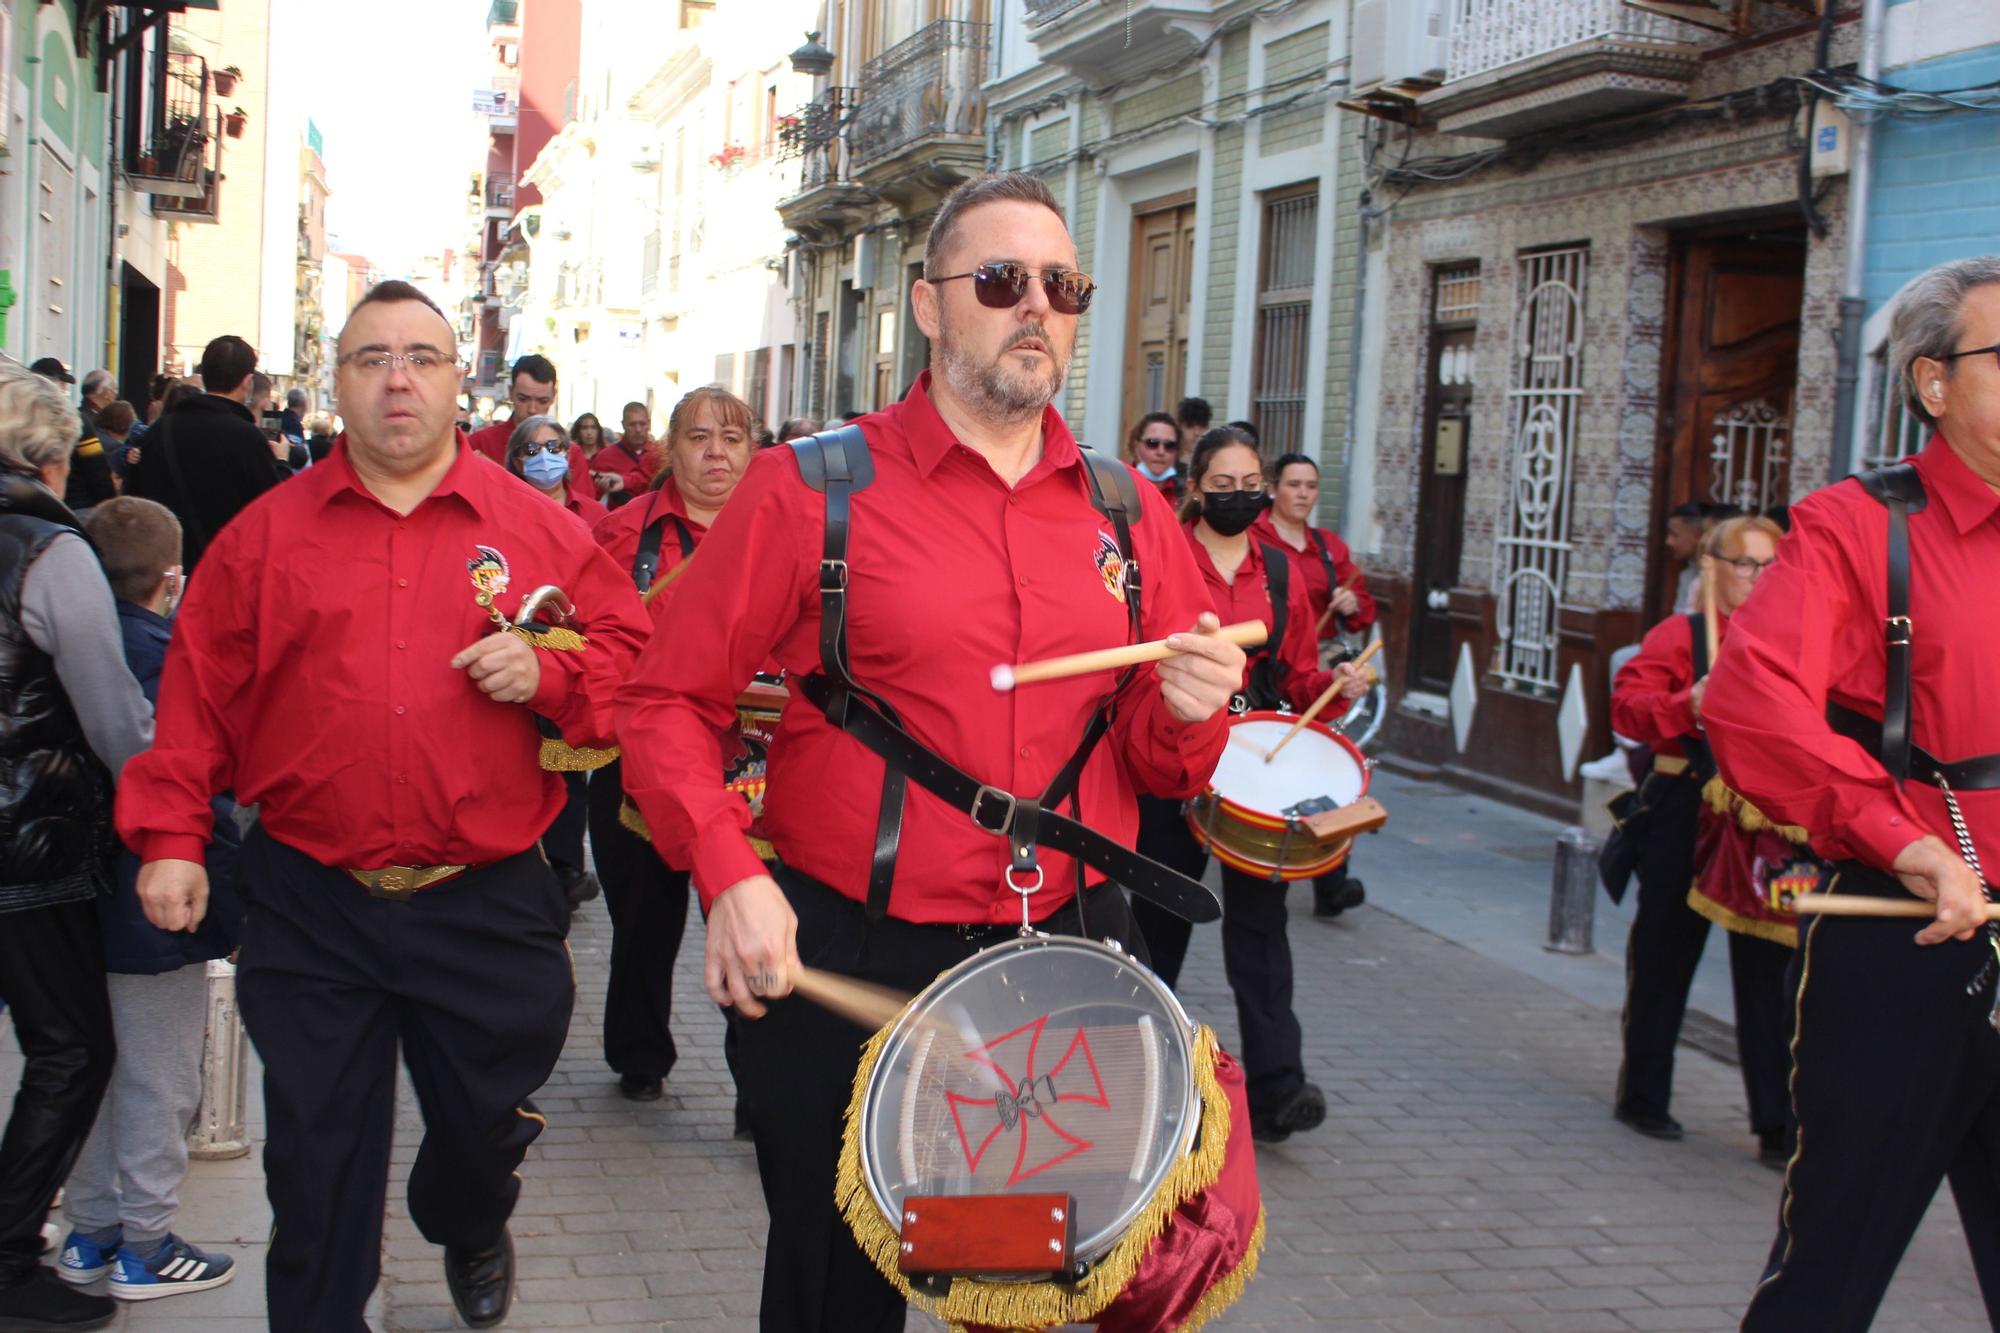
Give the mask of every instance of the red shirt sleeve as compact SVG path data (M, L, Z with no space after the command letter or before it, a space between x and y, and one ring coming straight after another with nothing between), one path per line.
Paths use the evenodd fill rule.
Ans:
M1856 559L1881 563L1887 512L1869 498L1863 511L1850 498L1824 492L1792 509L1792 530L1780 545L1777 564L1763 574L1752 597L1737 611L1704 696L1704 723L1726 781L1772 819L1809 829L1816 851L1833 859L1854 858L1885 869L1908 844L1933 832L1870 752L1832 730L1824 717L1830 690L1882 652L1881 613L1862 592L1883 579L1882 571L1857 568Z
M1309 592L1293 567L1288 585L1286 630L1283 642L1275 647L1284 669L1284 690L1294 708L1303 711L1332 683L1333 673L1319 666L1318 643ZM1345 712L1351 701L1336 698L1320 714L1330 721Z
M1694 733L1697 724L1692 705L1693 665L1691 628L1685 615L1673 615L1655 625L1643 638L1640 651L1622 666L1614 679L1611 706L1612 727L1619 735L1654 746L1657 752L1679 754L1678 739Z
M1349 547L1338 534L1320 529L1320 535L1327 543L1333 563L1334 584L1336 588L1352 580L1352 589L1357 601L1357 611L1354 616L1345 618L1346 627L1354 632L1364 630L1376 623L1377 604L1368 590L1365 574L1353 559ZM1329 632L1334 628L1330 621Z

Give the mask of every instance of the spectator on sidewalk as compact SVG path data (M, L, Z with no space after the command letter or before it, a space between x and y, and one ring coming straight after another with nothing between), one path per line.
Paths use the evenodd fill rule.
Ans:
M293 388L286 393L286 404L281 417L281 434L292 443L305 443L305 420L304 413L309 401L303 389Z
M135 410L131 404L122 400L115 400L98 414L98 436L105 449L105 456L116 483L122 488L123 478L128 471L135 451L129 446L130 434L137 426Z
M97 901L113 1023L119 1052L96 1122L68 1178L63 1212L70 1229L58 1259L58 1276L85 1286L110 1273L109 1292L114 1299L135 1301L208 1290L233 1279L233 1259L204 1251L174 1234L178 1189L187 1172L187 1133L199 1104L207 993L205 962L230 955L238 943L242 911L233 880L237 838L233 800L219 795L213 802L215 832L209 854L211 895L209 915L194 933L162 931L146 921L136 893L138 861L128 850L118 853L114 895ZM126 662L150 702L155 698L173 626L167 618L182 589L179 524L161 504L133 497L119 497L97 507L87 525L115 597Z
M109 1298L74 1291L39 1264L43 1222L89 1131L113 1065L115 1046L95 900L105 887L112 780L131 756L152 743L151 709L123 661L111 590L74 516L59 501L81 422L60 391L34 373L0 362L0 701L0 934L0 984L27 1064L0 1147L0 1325L20 1330L95 1328L110 1322L115 1310Z
M147 433L139 459L127 473L125 493L163 503L181 523L185 569L191 578L207 548L235 515L286 476L250 408L257 353L243 338L225 334L206 345L198 370L204 392L179 399Z
M328 413L318 412L308 419L306 443L310 464L317 464L323 461L332 451L335 434L334 421Z

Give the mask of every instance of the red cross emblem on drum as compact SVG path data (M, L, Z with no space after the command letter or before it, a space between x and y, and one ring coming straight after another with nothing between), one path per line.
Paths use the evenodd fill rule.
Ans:
M1000 1085L989 1098L975 1098L951 1091L945 1094L968 1170L975 1173L988 1152L1004 1135L1016 1134L1015 1158L1005 1184L1010 1187L1090 1150L1094 1143L1064 1129L1055 1112L1065 1104L1109 1109L1110 1102L1085 1030L1077 1029L1063 1055L1044 1073L1037 1073L1038 1049L1050 1017L1046 1015L964 1053L964 1058L990 1071ZM1006 1066L1019 1059L1019 1078Z

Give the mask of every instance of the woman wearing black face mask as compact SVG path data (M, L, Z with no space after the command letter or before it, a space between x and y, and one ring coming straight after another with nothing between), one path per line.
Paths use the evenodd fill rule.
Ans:
M1180 514L1216 612L1226 624L1257 618L1273 628L1270 640L1250 655L1241 694L1247 709L1270 709L1285 701L1301 711L1338 679L1342 696L1321 717L1334 717L1367 688L1365 673L1346 666L1328 672L1318 666L1314 620L1304 583L1290 576L1290 561L1281 549L1253 540L1248 530L1269 504L1260 456L1243 431L1221 426L1201 436L1187 472L1190 492ZM1264 1143L1317 1127L1325 1117L1325 1097L1304 1075L1301 1028L1292 1007L1292 962L1286 931L1285 886L1223 867L1222 876L1225 967L1238 1006L1253 1136ZM1187 825L1180 803L1141 795L1138 851L1195 877L1201 877L1208 856ZM1191 924L1135 898L1133 910L1143 929L1155 971L1171 985L1176 984L1191 934Z

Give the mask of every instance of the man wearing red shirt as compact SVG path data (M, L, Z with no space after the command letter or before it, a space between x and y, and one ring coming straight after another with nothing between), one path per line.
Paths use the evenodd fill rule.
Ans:
M356 1329L378 1274L399 1042L428 1125L408 1184L411 1215L426 1238L445 1247L446 1278L466 1322L483 1328L505 1316L514 1268L506 1224L520 1187L514 1171L543 1123L527 1098L551 1073L566 1035L574 985L564 943L569 907L535 840L564 803L561 781L540 769L536 714L555 720L574 745L607 745L611 704L647 630L635 593L576 518L473 453L453 429L454 342L449 323L415 287L391 281L358 303L341 335L337 388L348 431L328 460L244 510L211 547L234 576L191 585L162 680L155 747L128 766L118 792L118 833L143 861L138 890L149 919L163 930L193 929L206 911L205 846L212 827L211 796L226 790L261 807L261 825L243 845L243 877L253 888L238 978L244 1019L266 1065L267 1187L276 1220L266 1282L270 1324L277 1331ZM536 645L495 625L519 614L528 591L552 583L576 605L570 631Z
M652 455L654 446L650 433L650 413L644 403L630 402L624 406L621 417L621 439L601 449L589 465L608 495L619 497L614 503L626 503L646 490L658 465Z
M492 423L471 434L468 441L475 452L505 467L508 461L508 447L514 428L531 417L551 415L557 391L557 370L548 359L537 354L527 354L517 359L512 368L509 399L513 411L509 419ZM568 486L570 496L577 500L598 502L598 490L581 450L571 450Z
M828 498L803 480L804 452L777 448L758 454L677 590L667 625L650 643L618 713L626 782L668 862L689 868L708 915L706 978L710 994L742 1016L738 1059L771 1220L761 1313L764 1329L901 1330L904 1302L858 1248L834 1204L835 1159L863 1031L787 994L802 955L819 967L912 991L986 944L1013 936L1026 912L1045 930L1133 938L1130 910L1117 888L1053 851L1040 854L1041 887L1024 897L1007 886L1011 846L913 782L903 800L891 882L871 893L878 831L898 827L882 815L885 763L795 692L770 751L764 820L779 860L768 867L748 844L746 805L718 785L719 737L733 720L738 692L770 658L795 675L821 672L822 579ZM933 348L932 365L901 403L862 418L873 480L851 493L841 584L851 678L894 710L910 737L998 793L1043 793L1073 753L1116 675L1079 676L995 695L991 667L1123 642L1132 635L1128 576L1110 523L1095 509L1082 451L1050 403L1063 384L1089 288L1056 201L1037 177L1015 174L968 181L940 207L912 307ZM1142 518L1131 526L1132 553L1144 571L1141 630L1185 654L1135 671L1074 786L1081 821L1130 848L1139 791L1185 797L1209 774L1225 740L1221 713L1242 675L1242 651L1194 628L1217 628L1183 538L1160 496L1137 486Z
M1912 464L1823 489L1796 505L1776 563L1737 615L1701 703L1702 718L1726 781L1772 820L1805 827L1816 851L1836 862L1830 885L1839 893L1935 902L1936 919L1914 933L1905 919L1816 916L1804 931L1792 1091L1800 1128L1770 1261L1742 1323L1752 1333L1866 1329L1940 1180L1950 1178L1990 1317L2000 1328L2000 1041L1992 1025L1996 972L1979 865L2000 869L2000 711L1991 703L1993 663L2000 660L2000 618L1992 613L2000 559L2000 255L1951 262L1916 279L1899 299L1891 330L1891 358L1904 401L1939 432ZM1896 597L1886 572L1906 527L1907 597Z

